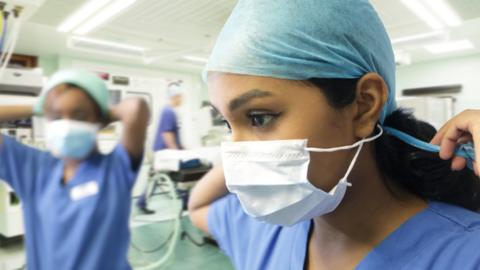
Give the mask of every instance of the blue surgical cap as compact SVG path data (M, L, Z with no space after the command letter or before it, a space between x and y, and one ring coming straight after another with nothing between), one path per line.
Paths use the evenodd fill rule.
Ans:
M307 80L311 78L358 78L370 72L376 72L384 78L389 90L388 100L380 119L382 123L388 114L396 110L395 97L395 62L390 40L382 23L375 10L367 0L239 0L219 36L204 73L205 81L208 71L212 71L296 80Z
M368 0L239 0L219 35L204 72L205 81L209 71L297 80L307 80L313 78L359 78L370 72L374 72L383 77L388 87L389 95L379 120L382 125L387 116L396 110L395 95L395 64L394 55L390 40L378 15ZM439 147L421 141L393 128L386 128L386 133L425 151L438 152ZM456 155L466 157L470 165L474 158L472 146L464 146L457 149Z

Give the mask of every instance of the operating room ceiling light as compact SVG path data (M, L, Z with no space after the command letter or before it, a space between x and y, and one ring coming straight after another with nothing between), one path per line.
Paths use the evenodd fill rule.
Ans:
M186 55L188 56L184 56L183 59L190 61L202 63L207 63L208 61L208 59L206 58L196 56Z
M422 20L429 25L432 29L437 30L443 29L446 26L457 26L461 24L461 20L460 18L449 4L444 0L401 0L404 5L408 8Z
M424 1L429 8L439 17L437 18L441 18L443 22L449 26L457 26L461 24L461 20L460 18L448 3L444 0L424 0Z
M72 15L63 22L56 30L60 32L73 32L78 35L85 35L106 22L113 17L126 9L136 2L136 0L90 0Z
M445 26L418 0L402 0L403 4L408 8L432 28L436 30L442 29Z
M136 2L136 0L119 0L109 5L93 17L87 21L74 31L74 33L80 35L84 35L90 32L94 29L106 22L114 16L118 14L126 9Z
M431 32L414 35L402 37L394 39L391 41L393 45L399 46L404 45L411 44L415 43L415 44L427 42L431 43L436 42L438 42L447 39L448 36L446 32L442 31L433 31L435 32Z
M113 42L104 40L96 39L89 38L81 36L74 36L69 39L73 43L80 43L78 42L85 43L94 45L98 45L102 47L111 48L115 48L127 51L137 52L138 53L142 53L146 51L146 48L138 46L129 45L121 43Z
M429 51L430 53L435 54L439 54L453 52L464 50L473 49L474 45L471 41L467 40L460 40L456 41L453 41L434 44L429 45L425 46L425 49Z
M77 11L63 22L57 29L57 31L62 32L70 32L76 27L83 22L89 17L109 3L113 0L90 0Z

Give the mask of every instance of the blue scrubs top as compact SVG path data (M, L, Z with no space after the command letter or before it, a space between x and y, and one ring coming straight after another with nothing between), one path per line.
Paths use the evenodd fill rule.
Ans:
M47 270L58 269L66 270L71 269L131 269L127 260L127 255L130 237L128 228L131 204L131 190L137 175L137 170L133 169L131 160L125 148L120 144L108 155L95 154L81 164L72 180L66 184L62 183L64 163L48 153L23 145L4 135L3 142L0 146L0 179L5 180L19 196L23 205L27 254L27 268Z
M153 147L154 151L164 150L168 148L163 138L163 133L168 132L174 132L176 142L180 150L182 147L180 143L179 133L178 120L176 114L174 110L171 106L168 105L163 108L160 118L160 121L158 127Z
M355 269L360 270L383 270L388 269L423 270L427 269L444 270L460 269L465 270L480 269L480 214L455 206L438 202L429 202L428 207L408 220L389 236L365 257ZM208 224L209 230L218 242L221 248L229 257L237 270L281 270L285 269L298 270L304 269L304 264L306 256L309 230L311 225L310 221L301 222L291 227L284 227L257 221L245 213L235 195L230 194L214 202L209 209L208 218Z

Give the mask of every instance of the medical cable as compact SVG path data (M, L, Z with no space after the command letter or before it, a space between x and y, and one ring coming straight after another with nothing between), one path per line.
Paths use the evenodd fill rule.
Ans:
M7 42L7 35L9 24L8 22L10 17L10 13L7 11L1 11L3 23L2 28L2 32L0 48L0 59L3 59L6 53L6 52L4 49Z
M164 256L155 262L147 266L135 267L136 270L144 270L157 269L164 264L171 258L174 253L175 248L178 242L180 231L180 221L181 215L176 215L175 219L174 220L174 229L172 233L172 240ZM175 189L175 187L172 180L168 176L160 174L160 175L156 176L160 178L162 177L165 179L170 188L170 194L172 198L176 198Z
M138 247L138 245L134 244L132 239L130 243L132 247L133 248L138 251L142 253L149 254L157 252L164 248L168 243L171 239L173 237L174 231L172 231L164 242L157 247L153 249L149 250L144 250ZM152 222L151 224L156 224L161 223L164 221L160 221L156 222ZM181 208L180 211L179 215L181 216L181 215L183 211Z
M163 249L169 242L173 236L174 232L172 231L168 237L160 246L150 250L144 250L140 248L131 241L130 245L136 250L142 253L149 254L157 252Z
M6 55L1 55L6 57L4 58L6 59L1 59L4 60L0 69L0 79L2 79L5 71L13 53L15 47L18 40L18 34L19 34L22 23L22 19L18 12L15 12L13 17L14 19L13 33L11 37L8 41L6 49Z
M216 242L211 240L207 237L203 237L202 242L197 242L187 231L183 231L181 235L181 238L182 240L186 238L193 244L198 247L202 247L208 244L217 246Z

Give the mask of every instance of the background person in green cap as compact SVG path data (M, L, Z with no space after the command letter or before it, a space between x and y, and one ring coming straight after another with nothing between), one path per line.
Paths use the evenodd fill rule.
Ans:
M130 235L128 226L131 200L131 193L143 156L145 135L149 116L149 108L142 99L129 99L110 109L108 105L108 93L105 83L95 75L87 72L70 70L56 73L47 84L35 106L0 106L0 121L31 117L34 113L46 117L45 139L48 152L41 151L21 144L7 136L0 135L0 178L6 181L12 187L22 200L24 210L28 269L130 269L127 256ZM121 121L124 126L121 141L115 149L108 155L99 154L96 145L96 137L99 130L113 121Z

